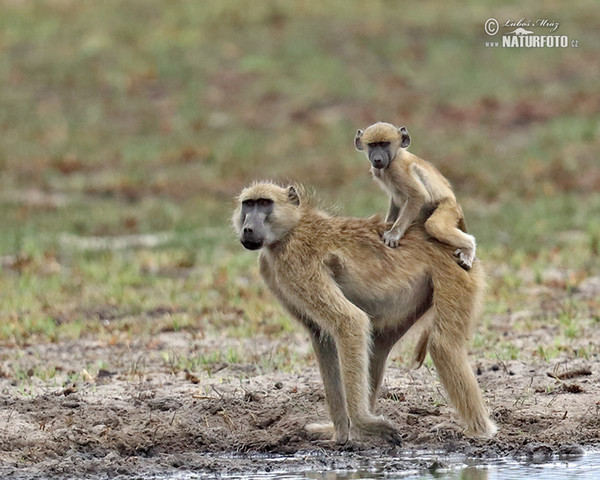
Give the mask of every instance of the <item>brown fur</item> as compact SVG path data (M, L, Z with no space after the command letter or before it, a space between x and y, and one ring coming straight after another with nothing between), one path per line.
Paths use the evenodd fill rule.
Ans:
M402 135L397 127L388 123L379 122L369 127L363 132L357 134L363 145L380 142L389 142L392 157L389 166L379 169L372 167L371 171L374 178L391 197L391 203L387 221L394 222L392 228L384 233L384 240L388 246L396 247L407 229L414 221L424 207L428 206L433 212L425 224L426 231L439 241L455 248L460 263L466 268L471 268L475 254L475 240L473 236L466 234L466 229L463 212L455 197L449 182L433 165L401 148ZM408 132L404 131L408 139ZM368 149L364 152L369 155Z
M457 265L449 248L429 238L421 223L408 229L400 248L389 249L379 240L386 226L379 216L368 218L348 218L332 216L311 206L301 198L299 207L289 202L285 188L262 182L245 189L239 197L240 202L250 199L267 198L275 202L275 210L264 222L265 228L273 228L282 233L263 246L260 255L260 272L267 285L287 310L308 329L319 364L333 424L309 426L312 431L333 433L338 442L346 442L350 436L377 435L392 441L399 441L397 430L390 422L372 413L383 375L387 357L394 344L430 309L433 316L425 348L430 351L442 382L470 433L491 436L496 428L488 418L476 379L467 361L467 346L473 319L479 314L485 277L478 261L468 273ZM239 236L243 220L239 206L232 218Z

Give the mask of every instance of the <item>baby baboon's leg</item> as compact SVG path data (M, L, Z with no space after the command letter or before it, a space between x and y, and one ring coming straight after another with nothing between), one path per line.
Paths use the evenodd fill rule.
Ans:
M346 443L349 438L349 432L350 422L347 409L345 390L342 382L338 354L334 341L328 334L324 333L315 325L311 323L308 327L311 338L314 351L318 361L319 368L324 386L326 399L333 425L327 423L311 424L306 427L309 432L321 434L332 434L335 432L334 440L339 443Z
M456 335L452 328L446 328L442 329L434 326L429 336L429 351L438 373L440 380L448 394L452 403L467 426L467 433L485 436L493 436L497 429L488 416L476 378L468 362L465 336Z
M456 203L449 201L443 201L438 205L436 209L424 224L427 233L441 242L454 247L458 250L455 253L458 257L460 265L467 270L471 268L475 257L475 252L476 246L474 237L460 230L458 227L459 222L462 217L460 210Z

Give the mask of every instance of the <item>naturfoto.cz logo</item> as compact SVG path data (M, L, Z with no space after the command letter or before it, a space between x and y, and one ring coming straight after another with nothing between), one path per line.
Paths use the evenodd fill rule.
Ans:
M495 18L488 18L484 24L484 31L489 36L496 36L503 29L501 40L497 39L485 42L485 47L524 48L559 48L578 47L578 40L569 40L569 36L553 34L561 24L554 20L544 19L530 20L523 18L517 21L511 19L507 20L502 24ZM543 29L540 33L539 29Z

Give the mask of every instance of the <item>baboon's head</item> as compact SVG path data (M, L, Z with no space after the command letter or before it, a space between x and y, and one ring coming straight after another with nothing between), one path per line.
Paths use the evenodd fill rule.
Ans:
M407 148L410 143L410 137L406 127L397 127L388 123L379 122L370 126L364 131L359 129L355 137L354 141L356 149L363 152L366 144L367 149L366 154L374 169L383 169L387 168L396 155L400 148Z
M297 223L300 218L300 199L296 190L293 186L283 187L270 183L255 183L242 191L238 198L238 206L235 211L232 219L235 230L243 246L248 249L255 250L273 245L282 239Z

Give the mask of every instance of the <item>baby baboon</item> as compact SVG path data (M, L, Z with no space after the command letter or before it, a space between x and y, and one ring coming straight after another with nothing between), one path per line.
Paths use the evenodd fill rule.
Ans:
M385 244L391 247L397 247L407 228L412 224L424 207L433 212L425 223L425 230L436 239L453 247L459 263L465 269L471 269L475 256L475 238L467 233L462 210L456 199L449 182L432 164L404 150L410 145L410 137L405 127L398 128L391 124L379 122L368 127L365 131L359 130L355 137L355 148L362 152L367 147L366 154L372 165L371 171L373 176L391 197L391 203L386 221L394 223L391 229L384 232L383 237Z
M432 322L420 348L428 349L451 400L471 434L490 436L497 431L486 412L478 385L467 359L467 347L472 321L479 313L484 285L483 273L478 261L468 273L457 265L449 247L430 238L424 230L422 218L407 230L401 248L389 249L380 240L386 225L379 216L364 219L332 216L316 208L292 186L284 188L271 183L256 183L242 191L233 219L233 225L242 244L249 250L262 249L259 257L260 273L270 289L288 311L308 329L319 364L332 424L314 424L308 427L313 432L330 433L337 442L344 443L349 439L376 435L399 444L401 436L390 422L372 412L382 379L388 354L393 346L427 311L431 312Z

